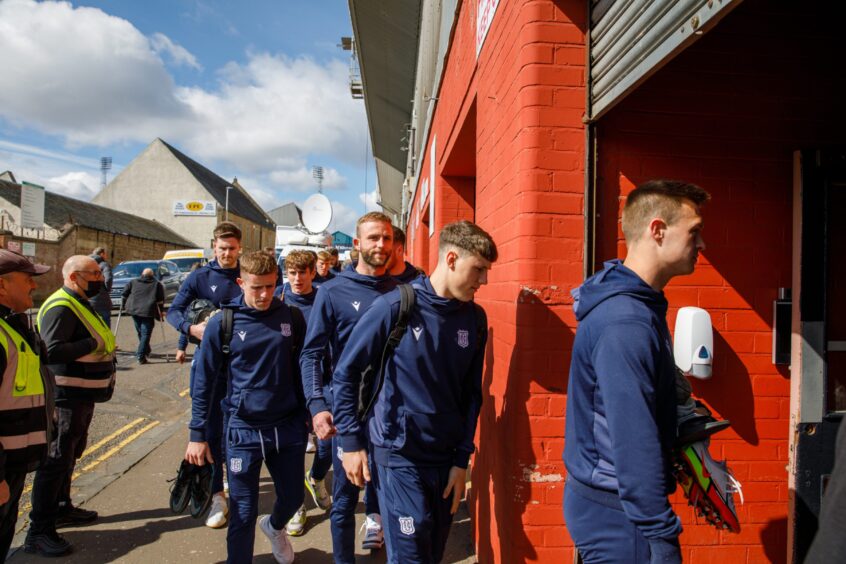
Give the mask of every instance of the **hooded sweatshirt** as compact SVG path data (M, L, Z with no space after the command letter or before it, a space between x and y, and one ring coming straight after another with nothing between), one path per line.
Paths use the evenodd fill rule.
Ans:
M243 295L221 306L234 310L232 336L228 361L229 372L221 368L227 365L227 358L222 352L221 313L209 318L202 345L197 352L196 372L192 397L192 419L189 425L191 441L205 441L207 421L220 380L228 380L227 392L221 406L229 416L229 426L235 428L278 429L278 445L302 443L306 432L306 414L298 363L297 353L302 347L302 327L298 335L292 315L292 308L277 299L273 299L269 308L263 312L245 305Z
M568 390L564 460L570 478L593 488L617 493L627 516L649 541L653 552L659 551L662 543L675 540L681 531L681 526L666 497L676 488L670 465L670 454L676 430L675 368L669 331L666 322L667 302L662 292L656 291L619 260L605 262L605 267L573 292L576 317L579 323L573 347Z
M307 323L312 309L318 292L316 288L313 288L309 294L297 294L292 291L290 284L285 283L281 290L277 289L280 294L282 294L284 303L298 308L303 314Z
M331 411L332 403L332 375L338 359L358 320L377 297L393 289L396 284L395 280L387 276L376 277L363 275L352 269L346 269L321 287L308 318L308 328L300 362L304 391L308 407L312 416L324 411ZM330 373L326 373L325 366L329 365L331 369ZM330 363L325 360L327 352L330 356Z
M422 275L421 271L419 270L413 265L406 261L404 271L398 275L394 276L395 279L399 281L399 283L410 283Z
M386 342L399 314L401 292L397 290L377 299L360 320L342 353L334 374L335 422L344 451L367 449L367 434L372 443L374 461L385 466L455 466L466 468L474 447L473 441L481 404L481 381L487 332L484 314L474 303L439 297L427 277L421 277L412 284L417 299L406 332L386 363L383 387L368 420L368 434L357 418L359 384L362 372L373 363L378 363Z
M240 266L230 269L221 268L215 258L206 265L190 273L182 284L167 313L166 318L169 323L182 334L188 335L191 323L185 319L185 311L195 299L208 299L218 307L223 303L241 296L242 292L237 283L240 273Z

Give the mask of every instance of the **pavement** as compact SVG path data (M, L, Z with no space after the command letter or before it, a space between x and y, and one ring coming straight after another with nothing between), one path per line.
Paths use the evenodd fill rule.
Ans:
M180 365L173 362L176 333L167 326L164 335L156 326L151 363L137 365L130 353L137 343L131 321L124 316L117 334L121 352L115 395L111 402L97 405L86 453L77 464L72 493L75 504L100 512L100 519L86 527L62 529L61 533L74 545L74 552L58 561L70 563L113 562L137 563L164 562L194 563L223 562L226 557L226 529L215 530L205 527L202 520L172 513L168 507L170 480L174 477L187 442L187 424L190 413L190 399L187 394L188 364ZM328 514L315 506L307 494L308 519L305 535L292 539L298 564L332 562L331 539ZM475 563L471 523L464 502L453 524L444 563ZM24 552L20 547L24 540L29 501L28 491L22 500L17 533L8 561L16 563L49 561ZM272 482L265 469L261 477L259 514L270 513L274 498ZM257 528L254 562L273 562L269 542ZM385 551L365 551L358 549L357 562L385 563ZM360 503L357 515L358 528L364 523L363 507ZM310 465L311 455L307 455L306 465Z

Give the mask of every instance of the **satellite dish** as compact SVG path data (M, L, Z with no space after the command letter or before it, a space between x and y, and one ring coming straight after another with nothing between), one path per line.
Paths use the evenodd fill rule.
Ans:
M330 223L333 215L331 203L325 195L320 193L311 195L305 202L302 209L302 221L307 230L313 233L321 233L326 230Z

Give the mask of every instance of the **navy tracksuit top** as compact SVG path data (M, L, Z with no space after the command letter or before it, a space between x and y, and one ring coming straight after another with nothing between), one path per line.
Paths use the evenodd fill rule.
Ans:
M316 288L313 288L312 292L304 295L294 293L291 289L290 284L285 283L283 288L277 288L276 292L283 295L283 302L291 306L297 307L303 314L307 323L313 306L318 292Z
M297 335L292 318L291 307L274 298L268 310L261 311L248 307L241 296L221 306L234 310L227 392L221 406L229 416L229 426L233 428L280 428L285 436L279 436L280 444L301 441L306 429L306 412L296 351L301 350L303 335ZM203 346L198 348L192 406L192 419L189 426L191 441L203 441L217 380L228 378L223 368L225 359L221 349L221 313L210 318L204 335Z
M308 319L308 328L300 361L304 392L309 410L312 416L323 411L332 411L332 373L326 373L325 366L330 366L333 372L341 352L359 319L375 299L396 287L396 280L387 276L375 277L360 274L355 270L349 267L321 286ZM326 362L327 347L331 363Z
M215 259L206 265L190 273L180 287L179 291L167 313L166 318L168 322L181 333L187 335L191 324L185 320L185 312L194 299L207 299L219 307L223 303L235 299L243 294L237 283L240 273L240 265L232 269L222 269Z
M579 323L573 346L568 388L564 459L569 476L590 487L618 493L626 515L647 539L674 538L681 532L681 526L666 497L676 488L670 465L670 456L676 432L675 366L666 316L668 305L663 293L656 291L619 260L605 262L605 268L585 281L573 294L576 299L574 309Z
M416 303L407 330L385 367L384 385L368 419L368 434L357 419L358 392L361 375L367 366L378 360L399 312L400 292L396 290L376 300L362 317L342 353L334 372L335 422L344 452L367 449L367 435L373 446L374 461L385 466L455 466L466 468L474 447L473 441L481 404L481 381L487 332L485 320L473 302L464 302L437 296L428 278L422 276L411 285L415 289Z

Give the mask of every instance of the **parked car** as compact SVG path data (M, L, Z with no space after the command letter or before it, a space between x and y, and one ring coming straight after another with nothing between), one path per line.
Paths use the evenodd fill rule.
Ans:
M198 249L184 249L167 251L163 257L163 260L173 262L177 264L182 272L182 282L188 276L194 264L205 265L215 257L212 249Z
M178 265L172 261L158 260L141 260L137 261L124 261L113 268L113 285L110 295L113 308L120 308L122 293L126 285L130 281L139 277L144 269L151 268L156 279L163 284L165 293L165 304L170 303L177 293L182 280L182 273Z

